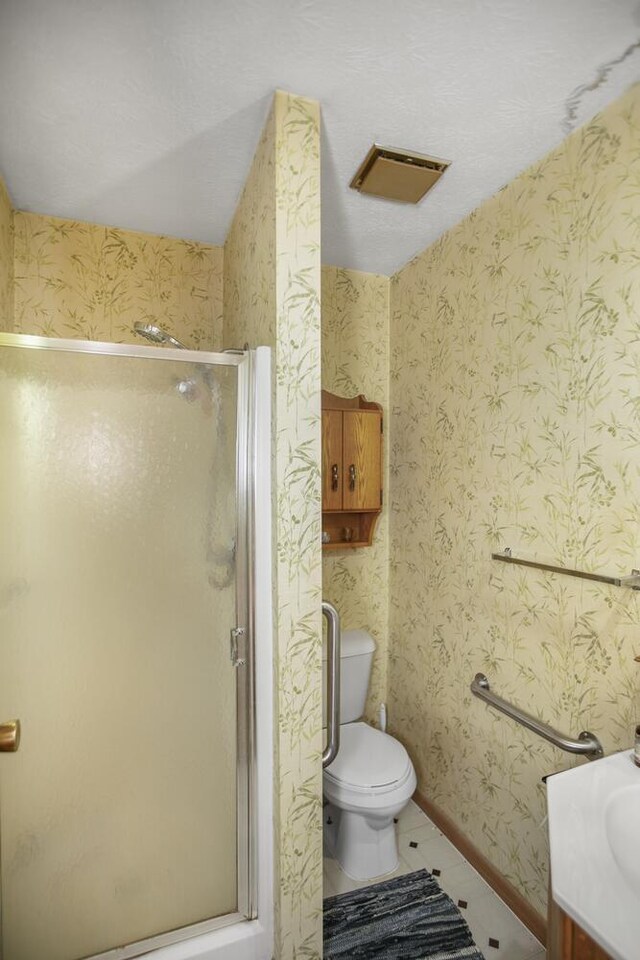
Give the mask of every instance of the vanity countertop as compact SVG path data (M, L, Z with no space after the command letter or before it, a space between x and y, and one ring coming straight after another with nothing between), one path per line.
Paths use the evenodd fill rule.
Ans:
M558 905L616 960L637 960L640 956L640 768L635 765L631 751L624 751L552 776L547 780L552 896Z

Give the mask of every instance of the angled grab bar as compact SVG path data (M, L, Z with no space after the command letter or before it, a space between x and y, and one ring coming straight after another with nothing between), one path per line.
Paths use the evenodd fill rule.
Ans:
M600 758L604 755L602 746L597 736L587 731L580 732L577 740L566 736L547 724L508 702L491 691L489 682L485 674L477 673L471 685L471 690L473 694L498 710L566 752L583 755L592 760Z
M323 768L328 766L336 757L340 746L340 669L341 639L340 618L335 607L327 601L322 602L322 613L327 620L327 701L326 705L327 715L327 743L322 755L322 762Z

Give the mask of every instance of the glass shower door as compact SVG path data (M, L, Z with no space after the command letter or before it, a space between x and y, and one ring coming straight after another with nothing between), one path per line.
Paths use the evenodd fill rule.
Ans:
M247 847L246 763L250 723L245 715L247 667L236 668L229 657L229 635L243 614L245 600L236 544L242 545L244 507L238 500L238 403L242 404L243 358L223 355L210 362L171 359L159 349L86 346L37 350L20 345L38 338L0 337L0 722L20 719L21 741L17 752L0 754L0 895L2 960L77 960L136 943L116 956L132 956L177 937L168 931L204 929L212 919L246 912L244 858Z

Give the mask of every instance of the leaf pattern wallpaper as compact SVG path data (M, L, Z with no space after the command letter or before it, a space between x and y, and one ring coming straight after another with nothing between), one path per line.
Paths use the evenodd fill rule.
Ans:
M15 297L14 332L66 338L80 338L115 342L144 343L133 332L133 324L138 321L160 325L193 349L218 349L222 340L222 318L223 248L195 242L16 211L14 215L15 247Z
M640 87L635 87L392 277L391 366L392 443L391 466L391 649L389 679L391 728L406 743L418 772L420 790L453 818L473 842L542 913L546 907L548 872L545 790L540 777L571 765L569 757L471 696L468 686L478 670L486 673L497 693L572 735L588 728L600 736L607 752L629 747L639 718L640 596L636 592L493 562L489 553L509 545L515 554L585 570L623 574L640 565L640 380Z
M362 394L383 406L384 424L389 422L389 277L328 266L322 266L322 388L341 396L352 397ZM376 647L366 712L368 721L377 723L380 703L386 699L386 677L388 650L388 592L389 548L388 503L389 478L388 469L389 456L388 443L384 443L384 486L388 499L377 522L372 547L333 551L323 554L323 597L335 604L340 614L343 629L366 628L374 638Z
M14 260L13 213L11 201L1 176L0 178L0 331L8 332L13 329L14 294L13 290Z
M317 102L278 91L225 245L225 341L230 344L269 345L274 351L274 452L276 579L275 587L278 720L275 768L276 888L276 956L281 960L309 960L322 957L321 682L320 394L320 173L319 108Z
M253 161L225 241L224 250L223 340L225 348L242 347L246 341L253 347L260 345L276 346L276 288L275 284L276 210L275 153L275 102L264 127Z

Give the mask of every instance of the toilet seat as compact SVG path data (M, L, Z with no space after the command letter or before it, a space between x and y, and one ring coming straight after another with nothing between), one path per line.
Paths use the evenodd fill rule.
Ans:
M414 776L413 766L406 750L400 742L363 722L344 724L340 729L340 747L337 758L324 770L325 792L334 796L351 797L385 797L386 804L388 794L396 791L404 792L403 788Z

